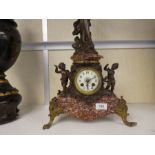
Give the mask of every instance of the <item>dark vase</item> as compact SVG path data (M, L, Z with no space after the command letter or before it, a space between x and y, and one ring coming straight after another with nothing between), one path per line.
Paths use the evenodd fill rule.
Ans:
M21 95L19 94L17 89L11 86L11 84L5 78L5 73L3 73L7 70L14 64L18 57L21 49L21 37L17 29L17 25L15 21L11 19L0 19L0 124L2 124L15 120L19 111L17 107L21 101Z

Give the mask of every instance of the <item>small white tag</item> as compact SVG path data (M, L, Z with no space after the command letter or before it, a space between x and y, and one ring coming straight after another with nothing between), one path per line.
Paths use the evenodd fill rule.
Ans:
M107 110L107 103L96 103L96 110Z

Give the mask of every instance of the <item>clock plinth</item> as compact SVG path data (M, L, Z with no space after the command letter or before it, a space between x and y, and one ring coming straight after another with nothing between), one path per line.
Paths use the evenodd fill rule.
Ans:
M73 35L81 35L75 37L73 47L75 51L72 57L73 63L70 70L66 70L66 67L64 63L60 63L57 67L55 64L55 72L61 74L61 84L64 90L58 92L57 97L55 97L51 100L49 108L50 113L49 115L50 119L48 123L43 126L43 129L47 129L50 128L56 116L60 114L65 114L82 120L89 121L104 117L110 114L116 114L122 118L124 124L131 127L137 124L134 122L128 122L127 120L128 112L127 114L128 108L126 102L122 97L118 98L114 93L115 83L115 71L119 65L118 63L114 63L110 68L108 63L103 69L99 61L103 57L99 55L97 51L95 50L94 45L91 39L91 33L89 29L90 25L90 20L86 19L79 19L74 24L74 28ZM107 72L107 76L103 76L103 70Z
M80 100L70 97L65 97L57 96L59 97L55 97L51 100L49 109L50 111L50 115L49 113L50 118L49 122L43 126L43 129L49 129L52 125L55 118L57 116L61 114L65 114L69 116L73 117L86 121L91 121L97 119L102 118L110 114L115 114L119 116L122 120L124 124L130 127L134 126L137 124L134 122L130 122L127 120L128 112L127 114L128 109L126 103L126 101L122 98L124 97L118 98L115 96L102 96L97 102L93 102L89 104L87 104L83 101L78 101ZM98 104L102 105L103 103L107 106L103 109L98 109L97 106Z
M96 53L96 51L92 52L94 51L90 52L86 52L88 53L82 52L77 52L79 53L75 52L71 58L73 61L73 63L78 63L76 64L83 63L87 64L88 62L88 64L93 63L99 63L99 60L104 57L97 54L99 53Z

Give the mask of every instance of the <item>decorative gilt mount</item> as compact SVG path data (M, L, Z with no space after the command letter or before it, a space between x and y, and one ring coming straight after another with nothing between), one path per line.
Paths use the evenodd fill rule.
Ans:
M115 83L115 70L119 67L119 63L114 63L110 68L108 63L103 69L99 61L103 57L98 54L94 47L91 36L90 27L91 26L90 19L79 19L73 23L74 28L73 35L75 35L74 41L73 45L72 45L75 51L71 58L73 61L70 71L66 69L65 63L60 63L57 67L55 64L55 72L61 74L61 83L63 90L59 90L57 96L52 99L50 103L49 109L50 113L49 115L50 119L48 123L43 126L43 129L47 129L50 128L56 116L60 114L66 114L73 117L79 118L86 121L100 118L110 114L116 114L121 117L125 125L132 127L137 124L134 122L128 122L127 120L128 112L127 114L128 108L126 102L122 97L118 98L114 93ZM107 76L103 76L102 70L107 72Z

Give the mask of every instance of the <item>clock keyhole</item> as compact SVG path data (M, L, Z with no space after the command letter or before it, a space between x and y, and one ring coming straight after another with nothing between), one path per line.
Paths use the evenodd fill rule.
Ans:
M83 83L80 84L83 88L84 84Z
M95 85L95 83L92 83L92 89Z

